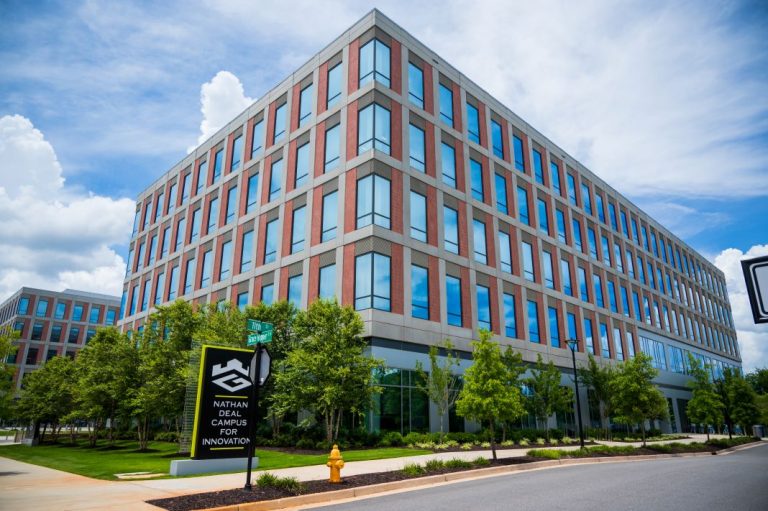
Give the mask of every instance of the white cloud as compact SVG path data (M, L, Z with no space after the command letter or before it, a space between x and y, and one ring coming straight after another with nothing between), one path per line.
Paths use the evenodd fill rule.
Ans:
M114 199L80 192L66 187L61 166L51 145L26 117L16 115L0 117L0 216L3 220L0 224L0 301L22 286L30 286L61 290L67 287L116 295L120 294L125 263L110 246L125 243L129 238L135 203L130 198Z
M706 230L721 228L731 222L732 218L726 213L715 211L703 211L673 202L653 201L648 202L642 200L639 206L655 220L682 239L686 239Z
M745 259L768 255L768 244L753 246L745 253L735 248L730 248L723 251L715 257L714 263L725 275L734 320L744 368L747 372L759 367L768 367L768 325L764 324L758 325L754 324L740 261Z
M204 83L201 87L200 99L203 118L200 125L201 134L198 138L198 144L202 143L214 134L251 104L255 100L245 96L243 86L238 77L228 71L220 71L208 82ZM187 152L193 151L194 147L190 147Z

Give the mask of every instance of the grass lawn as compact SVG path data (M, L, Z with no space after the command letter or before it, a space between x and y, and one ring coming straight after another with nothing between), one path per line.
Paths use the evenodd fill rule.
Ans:
M114 474L136 472L168 473L171 459L180 459L177 455L177 444L165 442L150 442L148 452L138 452L136 441L116 441L114 447L109 447L102 440L96 448L89 448L86 442L82 442L75 446L68 444L47 444L31 447L20 445L0 446L0 456L99 479L116 480ZM327 454L311 455L284 453L276 451L257 450L256 455L260 458L258 470L263 470L323 464L327 461ZM357 461L389 458L427 454L432 451L404 448L380 448L376 449L342 451L345 461Z

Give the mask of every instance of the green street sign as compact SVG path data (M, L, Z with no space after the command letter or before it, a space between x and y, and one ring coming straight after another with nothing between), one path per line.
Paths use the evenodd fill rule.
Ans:
M273 332L270 328L270 330L265 332L259 333L255 333L249 334L247 341L247 346L252 346L258 343L262 343L263 344L271 342L273 336Z
M247 319L247 330L258 333L272 332L274 328L273 324L259 321L257 320Z

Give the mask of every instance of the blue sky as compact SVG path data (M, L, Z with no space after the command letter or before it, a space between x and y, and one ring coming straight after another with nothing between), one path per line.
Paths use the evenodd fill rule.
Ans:
M0 188L0 212L6 220L0 230L0 299L22 285L89 287L97 291L118 292L131 219L132 198L184 156L201 136L201 122L214 129L274 86L368 11L375 3L348 0L283 2L213 1L180 2L24 1L0 0ZM767 2L549 1L453 1L433 2L377 1L378 8L698 250L727 270L744 254L768 253L768 190L768 6ZM748 324L743 316L743 282L726 271L746 365L768 365L768 329ZM23 206L39 212L34 218L17 214Z

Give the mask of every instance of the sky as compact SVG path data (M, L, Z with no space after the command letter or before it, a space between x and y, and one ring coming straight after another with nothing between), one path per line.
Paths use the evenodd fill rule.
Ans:
M768 325L753 325L739 259L768 253L768 1L522 1L514 0L414 2L409 1L311 0L277 1L215 0L146 2L0 0L0 301L24 285L55 289L70 287L120 295L136 196L202 141L285 78L375 6L723 270L726 278L745 369L768 366Z

